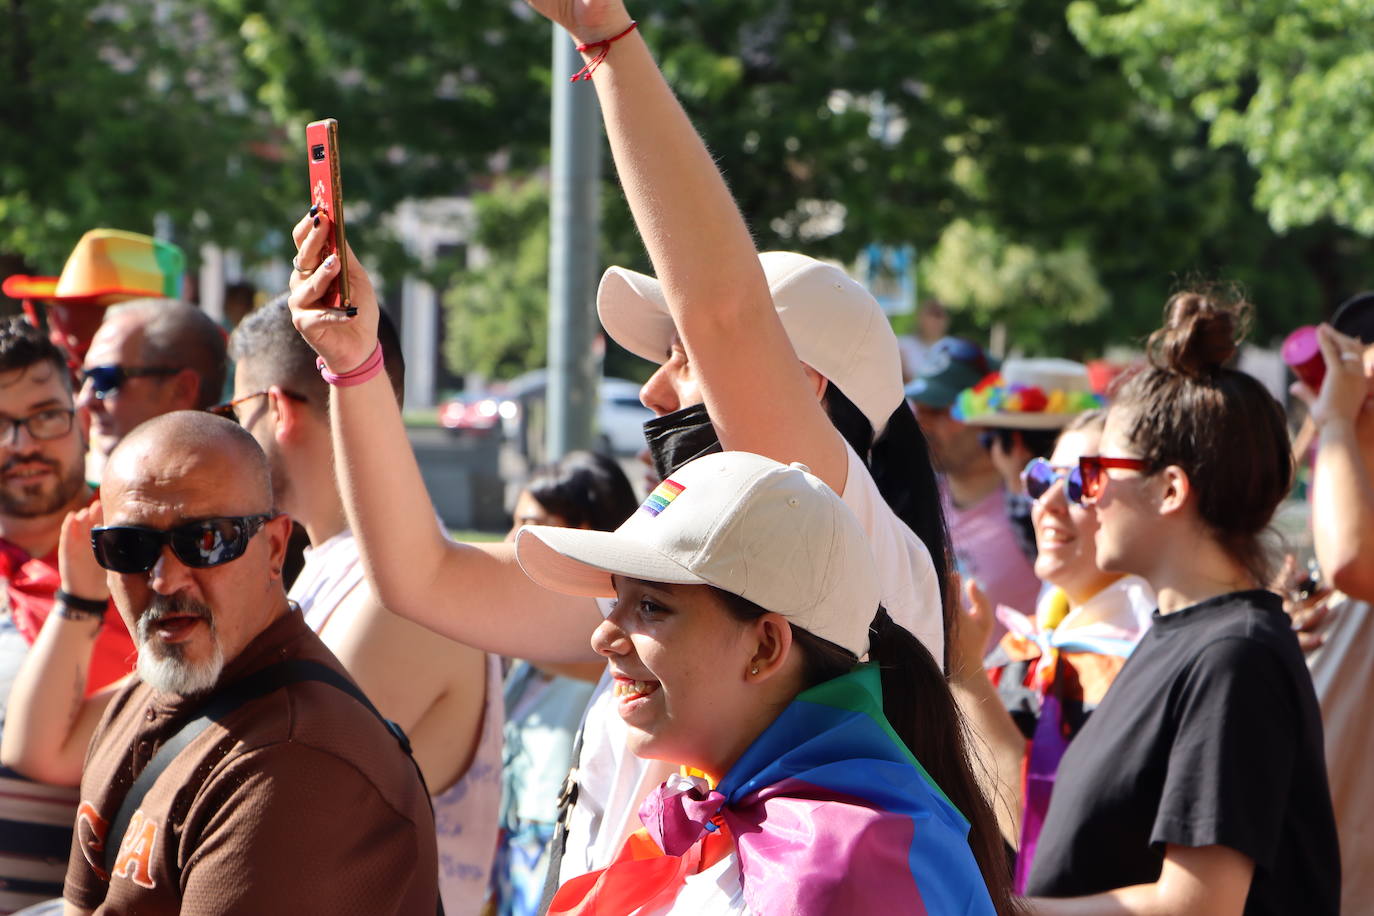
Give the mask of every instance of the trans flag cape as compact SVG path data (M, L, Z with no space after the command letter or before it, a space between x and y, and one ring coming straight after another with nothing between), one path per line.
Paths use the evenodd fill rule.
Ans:
M711 866L735 848L745 901L752 914L811 916L826 914L891 913L978 916L995 912L967 840L968 824L898 738L883 714L877 666L865 665L848 674L805 691L751 745L715 789L661 787L647 798L639 814L646 827L630 837L611 866L565 883L548 913L617 916L671 900L686 876Z

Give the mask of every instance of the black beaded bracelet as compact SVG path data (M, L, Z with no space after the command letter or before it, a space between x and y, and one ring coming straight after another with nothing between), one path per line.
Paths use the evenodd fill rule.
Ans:
M92 614L104 615L107 607L107 599L98 600L78 597L59 589L55 593L55 600L72 610Z

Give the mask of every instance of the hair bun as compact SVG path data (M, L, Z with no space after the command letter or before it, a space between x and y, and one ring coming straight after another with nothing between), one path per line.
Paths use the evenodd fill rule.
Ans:
M1157 367L1196 379L1211 377L1234 357L1248 329L1252 308L1249 303L1240 298L1224 299L1209 291L1184 291L1172 296L1166 306L1165 325L1150 336L1148 345L1151 361Z

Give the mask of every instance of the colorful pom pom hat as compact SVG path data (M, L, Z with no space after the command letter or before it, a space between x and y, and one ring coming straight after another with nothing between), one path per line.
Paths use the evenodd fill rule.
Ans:
M52 340L67 350L78 365L104 315L103 307L138 298L180 298L187 259L178 246L141 234L111 229L93 229L84 234L72 251L59 277L9 276L0 287L8 297L23 300L31 323L39 324L34 303L46 304Z
M1081 363L1057 358L1035 358L1031 359L1008 359L998 372L990 373L976 385L959 393L952 412L954 418L972 426L1035 430L1060 429L1082 412L1104 406L1104 399L1093 392L1087 367Z

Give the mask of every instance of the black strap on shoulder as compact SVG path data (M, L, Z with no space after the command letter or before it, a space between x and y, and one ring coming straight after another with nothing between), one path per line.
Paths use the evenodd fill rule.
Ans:
M586 724L584 719L577 731L571 755L571 767L561 787L558 799L558 811L554 834L548 847L548 865L538 911L541 915L547 912L559 887L561 867L566 850L571 818L580 790L580 763Z
M106 873L112 875L122 841L134 813L138 809L147 793L172 761L211 724L222 719L245 703L295 683L314 681L328 684L355 699L385 725L414 765L427 799L429 794L423 775L414 759L410 743L401 727L381 714L358 686L349 678L323 663L306 659L288 659L266 667L216 691L209 699L198 716L189 721L162 745L133 783L120 806L105 839L104 864ZM443 916L444 909L440 898L436 914Z

